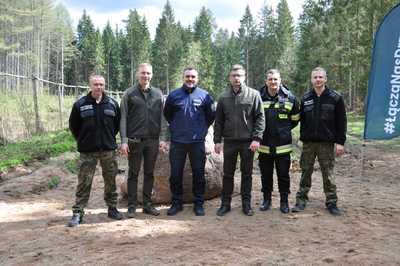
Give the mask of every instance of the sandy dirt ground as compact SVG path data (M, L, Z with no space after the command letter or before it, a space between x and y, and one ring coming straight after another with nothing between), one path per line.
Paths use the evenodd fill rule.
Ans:
M339 203L344 213L341 217L333 217L325 210L320 171L317 166L313 178L313 185L310 195L310 202L303 213L282 215L279 210L279 197L276 190L273 195L273 209L264 213L258 210L261 198L259 173L256 168L253 180L253 205L256 210L255 216L247 217L242 214L240 196L234 197L231 213L224 217L217 217L215 213L220 201L216 199L205 202L206 217L195 217L190 204L184 206L184 211L173 217L166 216L167 206L160 206L162 213L159 217L152 217L139 212L137 218L115 221L107 218L106 209L103 199L103 184L101 176L97 172L84 223L74 229L65 226L70 217L77 178L65 169L64 162L69 155L63 156L15 170L0 178L0 265L233 265L400 265L400 174L398 169L400 150L382 150L371 145L365 148L362 156L358 147L337 160L336 169ZM294 165L292 175L292 192L289 203L293 206L300 174ZM48 190L47 181L54 175L62 177L58 187ZM121 211L126 212L126 204L122 201L119 207ZM364 171L360 169L364 157Z

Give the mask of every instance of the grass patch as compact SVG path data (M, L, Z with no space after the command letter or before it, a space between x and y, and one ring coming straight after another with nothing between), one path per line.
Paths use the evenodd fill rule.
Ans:
M79 160L78 158L74 158L74 159L67 160L65 163L65 167L66 167L68 171L74 174L77 174L79 170L79 165L78 167Z
M76 143L70 132L67 130L60 130L35 136L25 141L14 143L3 146L0 152L0 172L6 171L11 168L28 162L34 160L43 160L53 156L55 156L68 151L76 151Z
M48 187L49 189L53 189L57 187L59 185L61 178L58 176L55 176L51 177L48 183Z
M347 114L348 122L348 126L347 124L348 131L347 133L349 136L348 140L352 143L358 144L363 142L364 122L365 116L360 114L357 114L352 112ZM389 147L392 148L400 148L400 137L395 138L386 140L367 140L365 141L374 145L381 146L385 148Z
M1 135L7 142L12 143L30 137L35 130L34 107L32 95L25 91L17 92L10 92L6 93L0 90L0 96L2 100L0 102L0 118L2 127L0 133ZM71 96L65 95L63 98L63 109L61 115L59 109L59 101L57 95L50 95L48 89L44 89L41 93L38 94L38 104L41 126L46 132L51 132L62 129L68 124L68 120L72 105L76 99L75 96Z

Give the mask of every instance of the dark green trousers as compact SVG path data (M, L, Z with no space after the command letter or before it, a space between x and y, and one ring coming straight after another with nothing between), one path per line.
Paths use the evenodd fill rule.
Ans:
M78 183L76 193L76 203L72 208L73 212L78 212L83 213L89 199L93 178L96 168L97 163L99 160L102 170L102 174L104 181L104 199L108 207L116 207L117 203L117 196L115 178L118 170L117 167L116 151L104 151L100 152L80 153Z
M300 165L302 172L299 189L296 195L296 202L305 204L308 200L308 193L311 189L312 181L311 177L313 172L315 160L317 158L320 165L323 181L323 186L324 192L326 196L326 204L334 203L336 204L337 200L337 196L335 178L333 174L335 158L334 155L334 143L314 142L303 142L303 149L300 160Z

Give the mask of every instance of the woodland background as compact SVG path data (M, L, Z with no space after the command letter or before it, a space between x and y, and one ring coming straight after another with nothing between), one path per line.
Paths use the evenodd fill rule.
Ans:
M123 91L133 84L136 66L143 62L152 62L154 74L152 84L162 89L166 93L182 84L182 70L187 66L193 66L200 71L200 85L208 90L216 97L227 85L228 71L232 64L242 63L247 70L247 84L258 89L263 85L266 70L277 67L281 72L283 81L298 96L308 89L310 72L315 66L322 66L328 70L329 85L337 90L344 96L348 110L363 114L363 106L366 93L374 33L383 17L398 1L392 0L306 0L299 20L296 26L286 0L281 0L276 9L266 3L257 14L252 14L248 5L240 19L240 27L236 33L219 28L211 11L204 7L200 10L192 25L184 27L174 15L173 7L167 0L157 27L155 37L151 39L145 16L140 16L133 6L122 28L108 24L102 29L95 28L91 19L84 11L75 30L72 25L71 18L66 8L54 0L0 0L0 93L4 99L0 105L0 139L2 143L30 136L35 133L65 128L71 105L76 97L86 91L88 77L92 72L106 76L107 90L111 92Z

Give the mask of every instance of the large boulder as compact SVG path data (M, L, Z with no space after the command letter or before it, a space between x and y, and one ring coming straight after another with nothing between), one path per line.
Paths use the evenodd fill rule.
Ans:
M211 199L220 196L222 187L222 175L223 171L222 164L222 154L219 155L214 152L214 145L212 141L212 127L210 129L206 139L206 155L205 176L206 182L205 199ZM160 152L155 166L154 177L154 184L152 196L153 202L159 204L166 203L170 203L171 199L171 196L169 183L170 169L169 157L168 152L164 153ZM184 195L183 194L184 202L187 203L192 202L193 198L192 191L192 173L188 157L184 169L183 183ZM120 168L125 169L125 176L117 178L117 183L119 183L120 189L123 195L126 196L127 192L127 180L128 168L127 161L125 158L120 164ZM138 199L140 203L142 200L143 166L139 174L138 191Z

